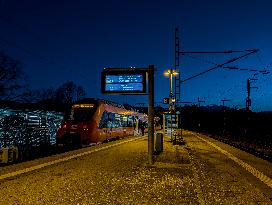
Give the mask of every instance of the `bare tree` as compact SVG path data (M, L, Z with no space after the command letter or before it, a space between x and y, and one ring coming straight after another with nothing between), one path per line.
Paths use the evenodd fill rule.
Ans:
M86 93L83 87L82 86L78 86L76 92L77 96L77 100L78 100L82 99L86 97Z
M77 86L74 82L70 81L66 81L68 82L63 83L60 87L55 90L55 89L51 87L46 89L34 90L26 89L21 98L22 102L27 103L36 103L43 109L52 109L60 111L65 111L69 110L71 105L74 101L79 100L85 97L86 93L83 87L81 86Z
M74 82L70 81L67 82L63 84L57 89L56 94L56 98L58 102L62 102L64 104L68 106L69 104L69 106L76 100L78 100L84 98L86 95L86 93L82 86L77 86Z
M34 90L26 89L21 96L20 99L23 103L35 103L39 101L40 99L41 94L39 90Z
M19 93L26 87L24 76L22 70L22 64L17 60L15 60L4 53L0 51L0 98L3 100L13 100L19 98L23 94Z
M43 89L40 91L40 100L55 100L56 96L56 90L54 88L50 87L51 88Z

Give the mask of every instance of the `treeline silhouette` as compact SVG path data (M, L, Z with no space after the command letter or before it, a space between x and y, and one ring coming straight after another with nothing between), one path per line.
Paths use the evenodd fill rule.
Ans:
M27 80L27 78L23 71L22 63L3 52L0 52L0 106L6 106L19 109L24 108L37 109L59 111L64 112L68 110L74 101L82 99L86 97L86 93L85 89L81 86L77 85L71 80L63 83L59 87L55 88L50 87L42 89L31 89Z

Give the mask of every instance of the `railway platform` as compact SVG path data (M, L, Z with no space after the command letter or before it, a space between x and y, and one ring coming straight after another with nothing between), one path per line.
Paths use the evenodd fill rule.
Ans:
M72 205L105 204L202 204L272 204L272 189L271 185L272 169L272 164L237 149L196 133L184 132L183 137L185 144L179 145L173 145L168 137L164 137L164 151L159 155L155 156L153 165L147 165L147 136L141 137L133 137L65 153L10 166L0 170L0 204L68 204Z

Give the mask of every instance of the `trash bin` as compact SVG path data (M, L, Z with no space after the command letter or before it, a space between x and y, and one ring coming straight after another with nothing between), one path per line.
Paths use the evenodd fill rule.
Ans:
M162 152L163 150L163 133L156 133L155 140L155 153L158 154Z

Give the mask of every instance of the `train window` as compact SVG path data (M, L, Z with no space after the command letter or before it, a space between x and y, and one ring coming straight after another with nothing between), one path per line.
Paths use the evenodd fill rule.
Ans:
M120 126L125 127L127 126L127 121L126 116L122 115L121 114L120 119L119 123L120 121Z
M117 125L113 122L115 121L108 120L107 123L107 128L115 128L116 126Z
M128 116L127 121L127 126L129 127L133 127L134 125L134 121L133 123L134 119L133 121L133 116Z
M121 127L122 127L122 125L121 121L117 120L114 122L116 128Z
M108 119L113 120L115 120L115 113L108 112Z
M99 128L106 128L107 126L107 121L100 121L99 126Z
M109 115L109 113L107 112L103 112L103 113L100 120L99 124L99 128L106 128L107 127L107 123Z
M115 120L121 120L121 115L116 113L115 114Z

